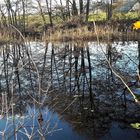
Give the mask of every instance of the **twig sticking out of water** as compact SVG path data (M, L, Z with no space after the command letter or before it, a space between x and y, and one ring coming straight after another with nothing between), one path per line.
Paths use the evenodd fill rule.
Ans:
M128 90L133 97L135 102L139 104L140 106L140 102L132 91L129 87L124 80L112 67L107 57L106 56L106 55L101 45L100 44L100 43L97 31L95 21L94 22L94 26L95 32L97 39L96 37L98 45L101 49L105 57L107 64L108 62L109 67L115 76L121 80L124 85Z

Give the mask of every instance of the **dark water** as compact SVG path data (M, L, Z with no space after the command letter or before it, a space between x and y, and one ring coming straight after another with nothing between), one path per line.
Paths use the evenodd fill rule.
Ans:
M139 95L140 91L139 83L136 78L139 70L139 48L137 42L127 42L103 43L99 45L91 42L85 43L78 42L74 43L46 43L32 42L25 44L20 44L6 45L1 47L0 62L0 91L1 95L0 97L1 103L0 112L1 110L0 123L0 139L8 139L12 140L15 139L19 140L32 138L34 140L41 139L41 134L43 134L42 139L44 138L50 140L99 140L125 140L123 139L132 140L140 139L140 130L132 129L130 125L131 122L139 122L140 115L139 112L139 105L135 104L132 95L126 90L124 95L124 86L120 80L113 74L108 65L107 60L111 64L112 68L124 78L127 83L137 83L130 89L137 95ZM59 95L61 98L61 93L70 97L79 96L80 100L70 106L71 112L68 116L74 114L74 118L80 114L81 118L80 123L83 124L81 128L76 125L71 124L71 121L62 117L59 113L54 112L53 109L48 109L49 99L48 93ZM65 110L68 106L66 96L62 97L62 102L65 101L61 105L61 109ZM98 117L91 113L98 109ZM41 123L39 121L39 117L41 114L43 119ZM51 106L59 106L60 98L58 104L53 103ZM50 98L58 98L53 96Z
M78 133L74 131L70 124L63 120L60 120L58 114L50 111L46 108L47 109L42 110L44 121L42 125L43 130L45 135L45 138L49 140L59 140L57 139L66 140L72 140L70 139L77 140L91 140L95 139L102 140L116 140L120 139L121 140L125 139L130 140L138 140L140 137L140 135L139 130L136 130L129 127L127 127L123 124L118 122L112 122L111 126L109 130L105 135L100 138L95 138L90 136L86 136L86 134L82 133ZM2 119L0 119L0 130L2 133L4 129L5 131L5 135L4 139L8 139L12 140L17 139L23 139L27 140L30 138L26 136L29 135L31 135L33 133L36 135L32 138L35 140L41 139L40 138L40 137L37 131L38 131L39 128L37 120L37 116L38 110L34 108L28 108L29 113L22 115L24 116L17 115L12 118L12 116L6 117ZM24 126L24 130L23 128L19 128L18 132L14 135L13 134L15 130L16 129L21 126L22 125ZM33 117L29 116L33 114L36 115ZM33 127L34 125L34 129L30 129ZM0 138L1 139L2 139L2 135Z
M121 124L116 123L118 122L113 122L113 123L108 133L99 140L125 140L123 139L132 140L139 140L140 137L139 132L133 129L126 128L122 128Z

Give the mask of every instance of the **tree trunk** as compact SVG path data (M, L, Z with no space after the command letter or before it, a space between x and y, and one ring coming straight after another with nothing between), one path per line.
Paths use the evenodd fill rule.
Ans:
M90 1L91 0L87 0L86 13L86 22L88 22L89 11Z
M48 1L49 0L46 0L46 3L49 17L50 25L53 26L52 13L52 5L51 0L50 0L50 4Z
M83 14L83 0L79 0L79 5L80 11L80 15Z
M112 0L109 1L111 2L108 2L107 7L107 18L109 21L112 17Z
M72 15L74 16L78 15L78 12L75 0L73 0L72 7Z

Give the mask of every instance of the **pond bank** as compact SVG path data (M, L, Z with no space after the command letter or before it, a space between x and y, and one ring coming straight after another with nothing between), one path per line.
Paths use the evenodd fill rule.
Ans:
M97 21L94 23L95 22L82 23L78 21L71 21L64 23L61 25L57 25L53 27L47 29L46 31L46 35L44 38L45 40L50 41L73 41L80 40L95 41L97 40L97 36L101 41L124 41L122 40L130 41L134 41L139 39L138 36L138 31L137 33L134 29L133 31L133 23L139 19L134 19L132 20L117 20L101 21Z
M105 30L105 28L98 28L97 30L97 34L94 30L88 30L88 27L87 26L83 27L74 29L66 30L59 30L48 32L47 32L45 37L43 38L47 41L55 42L56 41L64 42L71 41L75 41L79 40L84 41L97 41L97 39L98 37L100 41L127 41L134 41L138 40L138 33L133 31L122 32L115 30L109 29Z
M37 40L51 42L59 42L78 41L97 41L97 39L98 37L100 41L137 41L139 38L139 32L134 30L133 29L133 23L139 19L135 19L133 20L120 20L100 21L95 22L95 25L93 22L83 23L82 23L78 21L70 21L65 23L53 25L54 26L47 25L40 30L36 30L38 31L32 29L28 30L28 29L23 32L22 30L20 35L19 31L18 33L15 29L13 29L6 27L2 27L5 29L1 29L0 39L0 43L2 43L8 41L14 41L14 42L19 40L19 38L23 39L24 38L20 37L22 33L22 35L28 40Z

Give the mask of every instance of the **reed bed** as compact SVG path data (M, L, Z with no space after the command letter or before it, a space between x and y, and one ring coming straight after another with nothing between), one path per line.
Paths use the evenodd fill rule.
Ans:
M47 32L44 38L45 38L45 40L53 42L54 41L60 41L64 42L71 41L81 40L88 41L96 40L97 38L97 36L94 30L94 28L93 26L89 27L90 26L83 26L85 27L80 27L72 29L60 29L53 31L51 31ZM115 29L110 27L103 27L97 26L97 32L99 39L103 41L110 40L125 40L129 41L134 40L132 41L138 40L139 33L134 31L130 29L123 31L118 31L120 30L116 27Z

